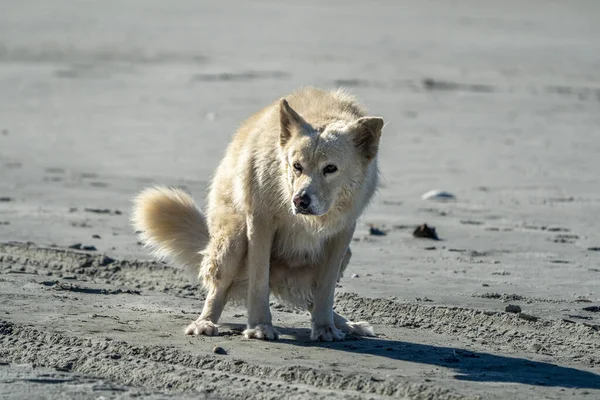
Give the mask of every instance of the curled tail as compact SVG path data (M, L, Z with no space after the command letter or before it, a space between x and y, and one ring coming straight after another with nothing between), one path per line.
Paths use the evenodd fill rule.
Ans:
M179 188L154 187L144 190L135 197L131 220L134 227L139 233L139 238L144 245L152 250L153 255L159 259L168 259L181 266L185 266L190 274L197 278L202 256L200 252L205 248L209 240L209 234L205 218L197 207L192 197Z

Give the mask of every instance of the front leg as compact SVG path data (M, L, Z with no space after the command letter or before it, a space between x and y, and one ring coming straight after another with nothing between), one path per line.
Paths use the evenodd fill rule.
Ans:
M248 260L247 264L248 272L248 297L247 301L248 313L248 321L247 328L244 332L244 336L249 339L251 338L272 340L278 338L278 332L273 328L269 302L270 290L269 285L270 263L270 258L273 238L275 233L272 221L262 218L252 216L247 218L248 252Z
M325 250L326 253L316 275L316 283L313 295L313 305L311 311L311 318L312 326L311 339L317 341L328 341L343 340L345 336L343 332L336 328L334 321L334 313L333 308L335 287L340 273L340 268L347 250L354 231L354 226L328 240Z

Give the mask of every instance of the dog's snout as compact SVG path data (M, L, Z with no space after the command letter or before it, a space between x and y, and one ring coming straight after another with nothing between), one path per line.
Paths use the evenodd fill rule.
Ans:
M297 208L302 210L306 210L310 207L311 201L310 196L306 194L302 194L304 195L298 195L294 196L293 200L294 204Z

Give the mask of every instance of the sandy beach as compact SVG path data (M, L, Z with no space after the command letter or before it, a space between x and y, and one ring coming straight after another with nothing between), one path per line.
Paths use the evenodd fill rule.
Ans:
M600 398L600 42L600 4L596 1L429 1L323 2L227 1L214 4L184 0L173 2L150 0L87 2L31 0L4 4L0 13L0 399L78 398L343 399L413 398L418 399L589 399ZM352 244L353 259L338 289L335 309L348 318L372 322L379 337L332 343L310 343L309 316L272 301L274 323L283 335L277 343L246 340L240 336L246 316L244 308L226 307L220 337L185 337L182 329L198 316L204 297L199 287L174 266L152 260L129 225L131 199L140 189L156 184L184 187L203 205L209 180L238 124L259 108L303 85L350 88L374 114L387 120L379 157L383 181L377 197L360 221ZM412 237L415 226L425 223L436 228L440 241ZM421 195L436 188L456 195L453 201L423 200ZM227 354L212 352L217 345Z

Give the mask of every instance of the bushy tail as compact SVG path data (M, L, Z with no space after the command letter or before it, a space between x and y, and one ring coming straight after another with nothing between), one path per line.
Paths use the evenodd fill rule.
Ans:
M209 235L206 220L196 205L192 197L179 188L154 187L144 190L135 198L131 220L134 227L139 233L140 239L144 245L152 250L153 255L159 259L168 259L181 266L185 266L190 274L197 278L202 256L200 252L208 245Z

